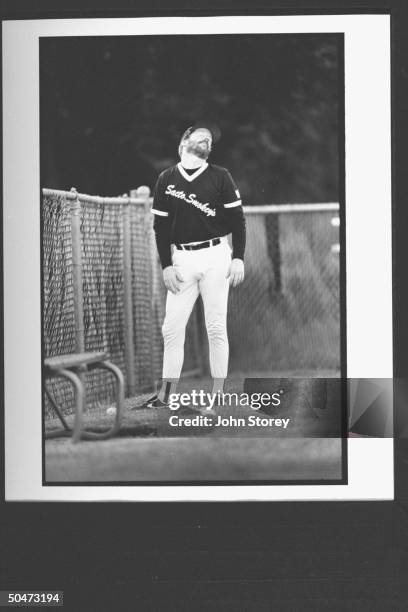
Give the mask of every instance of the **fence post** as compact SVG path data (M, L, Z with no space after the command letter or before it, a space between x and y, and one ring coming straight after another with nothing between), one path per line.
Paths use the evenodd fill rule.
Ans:
M155 263L155 245L152 227L149 198L151 192L149 187L143 185L138 187L136 191L137 197L144 199L144 224L146 232L149 255L148 259L150 263L150 273L151 281L149 284L149 299L150 303L149 314L149 326L152 342L151 358L150 381L151 386L154 387L156 383L155 367L156 363L155 354L157 351L157 344L154 331L155 322L154 319L154 301L156 276Z
M128 395L133 396L136 392L135 365L134 334L132 303L132 280L131 257L130 217L130 204L127 194L123 194L124 201L123 204L123 234L124 268L124 322L125 328L124 333L125 355L127 389Z
M144 207L144 221L149 255L151 282L149 286L150 300L151 307L149 313L150 318L151 338L153 348L151 358L152 358L151 383L154 387L162 375L162 339L161 328L163 321L161 314L161 299L162 295L161 274L161 267L159 263L154 230L153 227L153 214L151 213L150 198L150 187L142 186L137 189L138 197L145 198Z
M269 288L272 300L274 291L280 295L282 291L281 262L280 226L280 218L279 214L271 214L265 216L265 225L267 240L267 245L270 262L271 260L274 277L274 290L273 289L271 284Z
M154 262L151 255L152 243L152 233L148 224L151 222L150 215L150 205L149 201L150 193L150 188L146 186L141 186L136 189L130 191L130 197L144 200L141 215L137 215L141 223L141 239L144 251L142 256L144 263L143 267L137 279L139 288L144 286L147 290L145 294L147 299L145 305L141 307L140 316L136 315L136 349L139 353L136 357L139 370L141 367L141 378L140 383L142 387L154 388L156 380L155 381L154 361L153 354L155 349L154 344L153 288L154 276ZM135 304L135 309L137 309L137 304Z
M75 198L71 202L71 223L72 245L73 277L74 316L75 320L75 334L76 352L81 353L85 352L84 321L83 287L82 270L81 234L80 223L80 219L81 205L75 188L71 188L71 193L75 194Z

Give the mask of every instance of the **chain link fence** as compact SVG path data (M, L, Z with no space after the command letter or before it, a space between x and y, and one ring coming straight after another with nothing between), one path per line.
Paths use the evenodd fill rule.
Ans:
M43 190L42 212L43 344L45 357L83 351L106 351L125 374L128 397L152 389L160 377L163 348L161 330L165 308L165 290L155 244L149 191L141 188L128 197L108 198L47 189ZM338 231L338 204L245 207L247 227L246 274L245 283L230 291L228 321L230 352L230 373L239 372L248 375L258 372L275 374L283 370L338 369L340 364L340 321ZM186 336L184 374L199 375L206 371L208 352L200 300L198 300L188 324ZM113 401L113 384L101 372L87 373L87 406ZM58 405L67 413L73 403L71 387L63 380L52 380L46 382ZM75 215L79 215L79 223L75 224Z
M121 368L125 376L128 396L153 389L161 375L162 347L161 327L165 308L165 291L155 245L150 200L143 190L144 196L109 198L44 189L42 206L43 344L45 357L85 351L106 351L114 363ZM87 406L113 401L114 396L114 384L103 372L96 370L86 374ZM193 316L186 339L186 373L196 374L201 372L201 356L197 346L198 337ZM57 404L66 412L70 412L73 405L72 388L62 379L53 379L46 383ZM79 226L75 224L75 214L79 214Z
M230 292L228 323L230 350L230 369L244 373L260 371L264 372L314 370L338 370L340 366L340 323L339 222L337 204L313 205L260 206L246 208L247 244L245 259L245 280L243 284Z

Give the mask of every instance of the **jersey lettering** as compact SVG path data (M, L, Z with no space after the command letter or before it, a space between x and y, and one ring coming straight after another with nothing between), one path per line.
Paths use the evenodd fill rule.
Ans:
M216 217L216 210L211 208L208 203L203 204L196 199L196 194L191 193L187 196L183 190L176 191L175 185L168 185L165 192L165 195L170 195L173 197L181 199L201 210L203 212L208 216Z

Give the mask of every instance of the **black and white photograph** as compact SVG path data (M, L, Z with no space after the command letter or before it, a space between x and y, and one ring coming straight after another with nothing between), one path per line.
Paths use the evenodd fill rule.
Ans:
M43 303L45 482L175 482L307 480L343 481L343 470L341 385L340 212L344 181L344 120L343 35L210 35L46 38L40 40L40 122Z
M36 8L23 0L4 0L2 28L4 357L4 484L0 515L1 543L0 606L54 606L75 610L243 610L406 610L407 457L406 184L407 10L399 3L328 3L319 12L305 3L231 3L168 5L119 0L107 10L104 3L44 1Z
M204 498L213 494L228 499L244 493L248 498L356 495L388 490L389 482L367 478L357 469L361 437L367 436L365 413L381 394L383 404L391 401L375 383L388 378L392 369L390 228L387 120L377 123L377 149L365 137L373 112L386 119L386 18L369 19L365 39L377 67L376 78L365 70L357 47L363 23L358 17L319 18L310 19L141 19L32 22L16 54L25 24L14 22L5 33L6 120L5 140L10 177L16 166L16 126L25 124L24 151L39 154L25 168L39 195L29 208L27 198L8 215L7 274L19 279L20 259L14 255L22 239L34 255L22 267L34 308L24 317L26 302L13 301L10 337L24 334L25 352L7 362L11 382L23 366L33 376L34 411L18 398L22 386L10 383L11 401L28 413L17 422L18 411L10 410L6 440L7 463L35 473L31 492L54 500L82 494L88 499ZM382 456L371 447L363 453L372 474L381 456L382 467L391 465L392 441L388 435ZM7 201L20 201L18 180L5 181ZM10 480L11 489L25 496L22 481ZM371 106L362 108L361 101L372 90ZM372 323L382 320L374 341ZM377 178L367 184L364 171ZM31 115L22 109L31 99Z

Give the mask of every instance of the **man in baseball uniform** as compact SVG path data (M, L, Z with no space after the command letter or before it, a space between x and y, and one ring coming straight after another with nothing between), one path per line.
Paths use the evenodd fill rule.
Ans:
M187 129L181 139L179 146L180 162L164 171L159 175L154 191L153 207L155 236L165 285L168 290L165 317L162 329L164 342L162 384L158 395L148 400L148 406L166 406L170 393L175 393L183 364L186 326L196 299L202 296L209 347L210 370L213 381L213 393L222 392L228 368L227 307L229 285L236 287L244 280L245 220L239 191L228 170L207 161L214 143L219 139L220 133L217 127L204 123L199 123ZM232 233L232 250L226 237Z

